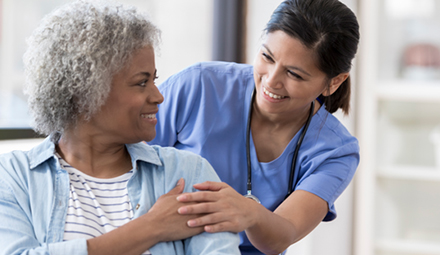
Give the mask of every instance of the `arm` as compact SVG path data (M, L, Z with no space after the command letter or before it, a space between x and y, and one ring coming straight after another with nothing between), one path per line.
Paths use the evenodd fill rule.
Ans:
M110 232L98 237L87 240L80 239L63 242L47 243L40 243L35 234L32 221L21 207L15 198L14 192L4 183L0 181L0 254L32 254L36 255L41 254L85 255L106 254L140 254L159 242L173 240L179 240L194 235L203 231L202 228L191 229L186 225L186 221L195 216L183 216L177 214L177 208L183 205L176 200L177 195L183 191L184 183L183 181L176 187L168 193L160 197L156 203L148 213Z
M240 240L238 234L230 232L227 230L221 230L214 232L205 232L187 239L185 241L185 254L191 255L192 254L197 254L206 255L210 254L214 255L223 254L225 255L240 254L239 248L239 242ZM198 172L197 178L193 179L193 183L210 180L213 181L219 181L218 177L211 165L205 159L198 157L201 164L197 164L198 166L196 172ZM186 194L197 194L203 192L196 192L194 193L183 193ZM195 191L194 187L191 191ZM203 227L202 225L198 227ZM196 185L192 185L195 187Z
M239 242L240 240L237 234L230 232L224 232L212 233L204 232L200 234L192 237L185 240L185 254L190 255L194 254L203 255L221 255L219 254L227 255L240 254L239 247Z
M184 239L202 232L204 227L191 229L186 225L186 221L194 216L187 215L188 218L184 219L177 212L178 207L183 204L178 203L176 198L178 194L182 193L185 185L183 179L180 179L176 187L166 194L161 196L147 213L110 232L87 241L88 245L88 255L98 255L102 254L109 255L115 254L136 255L140 254L160 242L164 242Z
M253 226L246 229L246 234L254 246L261 251L268 254L278 254L286 249L292 244L300 240L312 231L322 220L328 212L327 202L315 195L306 191L299 190L292 193L273 213L261 206L264 210L259 213L259 217L257 223Z
M321 220L332 220L335 216L333 203L351 181L359 161L357 142L352 142L342 146L338 146L332 151L325 151L327 157L323 158L321 162L316 162L317 169L307 169L308 175L302 177L296 189L273 213L252 200L245 198L228 185L224 183L203 183L193 186L204 191L199 193L183 194L178 197L179 201L201 202L196 205L191 205L179 208L179 213L185 214L198 213L210 213L206 216L187 222L191 226L198 226L205 225L205 231L212 232L227 230L236 232L244 230L255 247L267 253L279 253L306 235L318 225Z
M192 206L186 206L179 208L179 213L186 214L190 214L198 212L211 213L203 217L188 221L188 226L205 226L205 231L210 232L228 231L239 232L245 230L249 239L256 248L267 254L278 254L288 248L288 246L298 241L305 236L316 227L326 214L328 210L327 203L323 200L315 195L305 191L299 190L294 192L273 212L269 211L263 206L250 199L244 197L236 192L225 183L207 182L195 185L196 189L207 190L204 192L183 194L178 197L179 201L203 201L207 202Z

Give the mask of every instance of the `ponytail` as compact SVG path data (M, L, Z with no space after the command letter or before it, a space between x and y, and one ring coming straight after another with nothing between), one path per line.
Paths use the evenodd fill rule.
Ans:
M324 105L325 103L325 107L328 112L332 113L336 112L339 108L341 108L344 114L348 115L350 107L351 84L350 76L347 77L347 78L332 95L328 96L319 95L319 99Z

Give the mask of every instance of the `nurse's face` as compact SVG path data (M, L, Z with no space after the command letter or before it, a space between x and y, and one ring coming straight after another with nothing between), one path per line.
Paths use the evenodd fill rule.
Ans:
M130 62L117 73L113 77L110 94L106 102L99 113L92 118L91 122L95 130L108 137L113 141L121 143L133 143L141 141L151 141L156 135L155 126L157 122L156 115L158 108L158 104L163 103L163 97L159 91L155 84L156 74L154 51L153 47L148 46L135 52Z
M311 102L324 92L328 93L329 78L321 71L317 67L313 51L304 46L298 39L292 37L281 31L276 31L268 34L265 39L254 62L254 78L257 92L256 99L257 106L263 113L270 114L279 114L289 116L296 113L300 113L308 110Z

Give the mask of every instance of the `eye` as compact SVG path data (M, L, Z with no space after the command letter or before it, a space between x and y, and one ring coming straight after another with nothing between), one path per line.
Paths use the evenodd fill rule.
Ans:
M289 70L287 71L289 75L295 78L300 80L304 80L301 76L296 73L292 71Z
M274 62L272 57L266 53L264 52L262 52L262 56L266 61L270 62Z
M139 86L144 87L147 85L148 79L145 79L143 80L136 84Z

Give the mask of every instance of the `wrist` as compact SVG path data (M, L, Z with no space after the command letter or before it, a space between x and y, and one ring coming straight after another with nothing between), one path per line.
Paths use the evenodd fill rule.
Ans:
M164 228L160 226L162 220L158 220L153 213L147 212L147 213L138 218L139 222L135 222L136 225L142 226L144 227L138 227L139 229L139 236L142 236L143 241L144 240L151 240L153 244L153 245L157 243L167 241L166 239L165 241L166 235L165 230Z
M262 221L264 221L264 215L267 210L265 207L256 201L251 199L247 199L249 200L248 203L247 208L249 208L250 215L249 220L249 224L247 228L248 229L258 228L258 226L260 226Z

